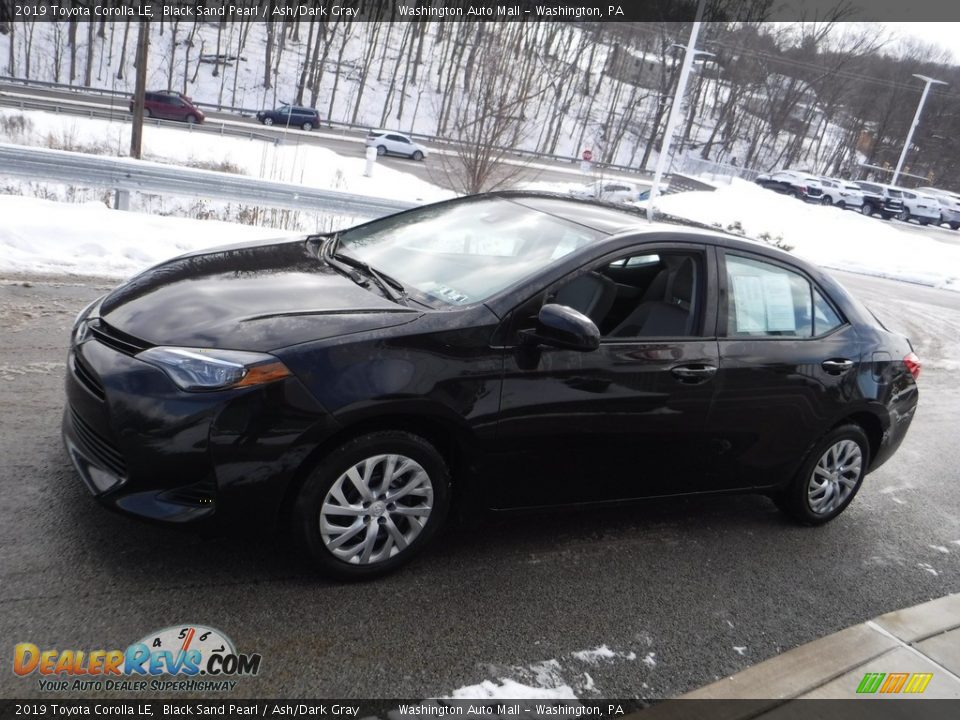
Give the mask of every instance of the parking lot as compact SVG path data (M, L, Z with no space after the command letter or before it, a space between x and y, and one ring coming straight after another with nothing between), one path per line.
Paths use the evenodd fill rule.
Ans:
M234 697L437 697L488 680L510 679L535 687L567 685L582 697L665 697L684 692L815 638L894 609L960 590L960 469L956 425L960 402L954 375L960 370L960 294L873 278L843 275L843 281L882 317L910 333L925 365L920 381L920 408L901 452L868 479L853 506L836 521L821 529L798 528L783 518L766 499L747 496L656 501L622 509L490 520L475 528L456 528L426 556L393 576L366 584L330 583L303 564L285 537L207 537L113 515L93 502L71 468L58 438L68 329L77 310L110 287L107 283L56 278L0 278L0 402L5 411L0 416L0 629L8 653L17 641L52 648L123 648L150 632L179 623L199 623L223 630L241 651L263 654L261 673L239 684ZM41 696L35 680L19 678L0 672L0 694L5 697Z

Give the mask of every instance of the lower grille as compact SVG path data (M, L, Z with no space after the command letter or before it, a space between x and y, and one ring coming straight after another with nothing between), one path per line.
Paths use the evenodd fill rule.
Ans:
M69 411L72 425L77 439L85 450L96 460L100 462L107 470L120 477L127 477L127 468L122 454L113 444L98 433L83 420L75 410L71 407Z
M101 383L97 377L93 372L77 354L74 354L73 369L76 377L91 393L101 400L105 399L104 389Z

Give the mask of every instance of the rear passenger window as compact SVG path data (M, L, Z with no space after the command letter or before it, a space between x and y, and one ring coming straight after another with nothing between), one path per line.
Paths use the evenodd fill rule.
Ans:
M727 255L726 260L728 292L728 335L758 337L768 336L783 337L812 337L811 290L809 282L803 276L778 266L741 257Z
M727 335L743 337L785 337L802 338L819 337L841 325L843 321L822 294L801 274L770 263L731 255L726 255L727 279Z

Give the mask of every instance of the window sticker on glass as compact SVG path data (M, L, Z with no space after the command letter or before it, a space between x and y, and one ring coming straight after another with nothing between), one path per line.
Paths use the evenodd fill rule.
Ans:
M766 318L763 293L763 285L760 277L755 275L733 274L732 279L736 312L736 328L738 332L763 332L766 328Z
M763 293L766 316L766 331L796 331L796 318L794 312L794 305L792 292L788 276L783 274L768 274L763 276Z

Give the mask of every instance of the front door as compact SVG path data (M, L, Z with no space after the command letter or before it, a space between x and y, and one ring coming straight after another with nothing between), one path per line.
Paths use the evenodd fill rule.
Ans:
M704 431L714 392L714 375L720 363L714 334L716 281L713 249L681 242L667 246L641 246L576 273L516 309L508 320L511 334L534 325L538 310L546 301L567 305L592 318L602 332L601 348L590 353L545 347L531 349L515 343L506 353L497 444L502 453L492 489L491 505L498 508L547 506L581 502L599 502L711 489L710 454Z

